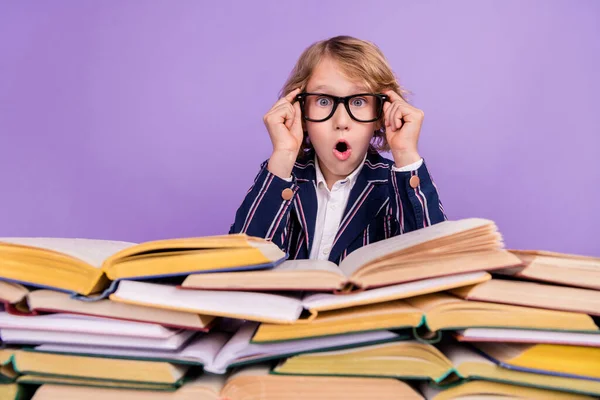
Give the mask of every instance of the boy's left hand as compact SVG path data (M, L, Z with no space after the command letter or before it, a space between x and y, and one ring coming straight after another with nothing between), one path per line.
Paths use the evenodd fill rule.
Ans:
M397 167L402 167L418 161L421 159L417 149L418 140L424 117L424 112L410 105L397 93L392 90L388 90L383 93L389 96L391 102L386 102L383 107L387 141L390 147Z

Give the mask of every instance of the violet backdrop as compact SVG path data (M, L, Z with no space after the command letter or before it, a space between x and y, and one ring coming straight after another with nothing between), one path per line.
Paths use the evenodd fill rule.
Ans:
M72 0L34 1L0 1L0 236L54 236L102 238L134 241L226 233L237 208L272 146L262 122L301 51L313 42L344 33L376 42L385 53L404 88L412 91L411 102L426 112L419 148L436 181L447 215L452 219L477 216L495 220L510 248L537 248L600 256L600 100L600 1L589 0L333 1L106 1Z

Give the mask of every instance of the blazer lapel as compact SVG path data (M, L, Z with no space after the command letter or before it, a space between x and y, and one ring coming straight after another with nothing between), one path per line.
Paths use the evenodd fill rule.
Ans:
M362 233L365 228L377 214L389 199L389 195L387 187L390 166L384 162L382 158L379 154L369 153L362 169L357 178L356 182L351 190L348 202L334 241L329 260L337 263L343 253L357 236Z
M316 174L314 164L314 160L311 158L304 163L299 162L295 163L294 172L299 189L293 203L293 207L299 223L302 228L307 250L307 257L308 259L313 242L316 223L317 210L316 181Z

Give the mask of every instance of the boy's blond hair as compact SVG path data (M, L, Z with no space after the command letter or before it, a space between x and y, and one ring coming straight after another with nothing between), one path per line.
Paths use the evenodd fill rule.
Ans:
M374 43L349 36L337 36L332 38L314 43L302 53L280 93L280 98L299 87L304 91L314 69L322 59L329 57L337 62L343 72L349 79L361 82L373 93L380 93L386 90L393 90L405 99L405 93L400 87L394 74L387 60L381 51ZM371 147L371 151L389 151L389 145L386 139L383 115L377 125L379 129L375 131ZM302 157L312 149L306 130L304 128L304 139L298 156Z

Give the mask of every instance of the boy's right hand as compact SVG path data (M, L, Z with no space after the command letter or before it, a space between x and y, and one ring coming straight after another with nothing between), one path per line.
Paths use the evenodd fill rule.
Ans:
M272 108L266 113L263 119L269 133L273 146L273 152L269 160L268 169L273 174L285 179L290 177L295 162L303 140L303 132L300 107L299 102L292 103L297 95L302 90L298 87L276 102Z

